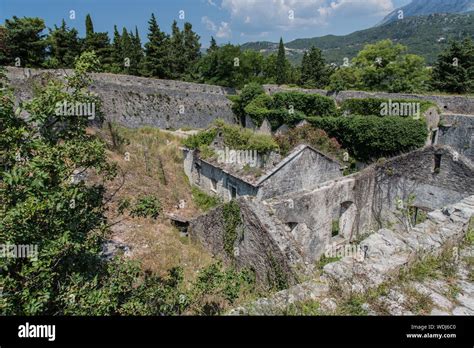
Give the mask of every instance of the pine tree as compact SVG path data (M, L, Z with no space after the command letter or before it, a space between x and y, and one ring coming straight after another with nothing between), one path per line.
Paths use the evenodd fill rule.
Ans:
M186 71L189 72L195 65L201 56L200 50L201 48L200 40L200 36L192 30L192 23L186 22L184 26L184 47L185 63Z
M170 40L169 52L170 56L169 58L170 68L172 78L180 78L184 73L186 69L186 65L184 47L184 33L180 30L175 19L172 25L172 32Z
M123 71L127 73L129 72L129 68L133 63L132 61L133 57L131 57L131 56L133 52L133 43L129 34L126 28L124 27L122 31L121 40L121 50L123 59L122 61Z
M85 26L86 24L86 36L83 42L83 51L94 51L99 59L102 67L106 71L112 70L113 62L113 48L110 44L110 40L107 32L94 32L92 20L89 14L86 17Z
M463 42L459 41L452 42L450 46L438 56L438 60L433 70L432 79L432 85L435 89L446 92L455 93L468 93L474 91L474 45L471 39L467 38Z
M218 47L216 41L212 35L211 37L210 46L207 50L207 54L208 53L212 52L218 49Z
M130 37L132 41L131 66L130 64L129 73L135 75L139 75L140 66L141 66L143 59L143 50L137 27L135 27L135 34L134 36L132 32L130 32Z
M301 67L300 85L316 88L324 88L328 83L329 75L329 71L323 58L321 50L312 46L309 53L304 53L303 59Z
M47 66L51 68L72 68L75 60L80 54L80 43L78 37L78 33L75 28L69 29L66 25L66 23L63 18L60 28L55 25L53 30L50 29L50 33L48 39L48 48L50 57Z
M276 63L276 83L279 85L285 84L287 81L287 64L285 54L285 50L282 38L280 38L279 48L278 51Z
M5 57L6 63L5 65L14 65L18 62L23 67L41 67L44 62L46 52L45 48L47 43L42 33L45 28L45 24L43 20L39 18L33 18L29 17L19 18L13 15L12 19L5 19L5 26L6 32L5 39L7 50L4 54L9 54Z
M167 78L170 76L168 51L169 43L169 39L166 34L161 31L153 13L148 23L149 25L148 41L145 45L145 56L144 75L162 78Z
M123 69L123 61L122 50L121 37L116 25L114 25L114 36L112 46L113 52L112 50L112 55L113 65L112 72L118 73L122 71Z

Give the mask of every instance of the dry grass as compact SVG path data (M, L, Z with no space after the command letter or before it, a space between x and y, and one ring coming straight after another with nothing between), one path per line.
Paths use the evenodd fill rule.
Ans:
M159 274L165 274L170 267L183 266L186 281L193 280L199 269L208 265L212 262L212 257L200 246L190 242L187 237L182 237L179 232L163 215L158 220L118 216L116 212L118 203L123 199L134 201L140 196L153 195L160 199L163 209L163 213L173 213L188 218L198 215L200 211L192 201L192 190L183 170L182 154L180 148L180 139L169 132L163 132L154 128L129 129L120 127L114 127L119 137L126 142L112 149L112 138L108 127L98 130L93 130L109 144L111 149L108 153L109 159L113 162L117 163L120 169L117 178L107 186L107 191L110 196L117 191L110 203L109 221L122 221L112 226L112 239L122 242L130 246L132 250L131 258L140 260L145 268ZM181 199L185 201L185 209L179 209L178 205Z

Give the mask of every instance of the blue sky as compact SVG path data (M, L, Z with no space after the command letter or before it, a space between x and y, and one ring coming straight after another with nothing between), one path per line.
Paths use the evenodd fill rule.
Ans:
M52 27L64 18L69 26L77 28L82 37L85 31L84 20L87 13L91 14L96 31L108 31L111 38L114 24L132 29L137 25L143 41L146 41L147 22L153 11L162 30L169 32L172 21L176 19L181 25L186 21L191 22L195 30L202 38L201 42L204 47L208 46L211 35L215 37L218 43L242 43L250 41L278 41L281 35L285 42L298 38L321 36L327 34L342 35L373 26L392 10L411 2L411 0L0 0L0 22L15 15L20 17L27 16L36 16L44 19L48 27ZM179 19L180 11L184 11L185 20ZM75 11L75 19L70 19L70 11Z

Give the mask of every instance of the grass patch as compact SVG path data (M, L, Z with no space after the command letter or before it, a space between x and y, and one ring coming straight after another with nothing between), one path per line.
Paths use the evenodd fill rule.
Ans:
M199 209L205 212L208 211L213 208L222 203L222 202L218 197L209 195L202 191L198 188L196 187L192 187L192 197L194 202Z

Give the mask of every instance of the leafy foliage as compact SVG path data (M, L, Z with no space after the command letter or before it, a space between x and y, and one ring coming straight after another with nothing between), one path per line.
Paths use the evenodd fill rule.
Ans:
M433 87L438 90L445 92L458 93L469 93L474 91L474 46L472 39L468 38L461 42L453 41L450 46L439 55L437 62L433 69L432 80Z
M423 146L427 137L427 132L425 120L416 120L412 118L406 118L395 116L377 117L379 116L353 116L349 117L334 117L312 118L307 120L316 127L325 130L330 137L335 137L341 144L345 148L357 159L363 161L372 161L379 158L393 156L410 151Z
M337 70L331 77L330 90L353 89L372 90L392 92L406 92L410 93L423 91L427 89L429 77L428 71L425 67L424 59L418 56L411 54L406 54L407 47L398 44L394 44L389 40L385 40L372 44L366 45L351 62L352 67L347 67Z
M217 135L221 134L224 140L224 144L230 148L236 150L255 150L261 153L265 153L274 150L278 149L278 146L271 136L263 134L259 134L254 132L249 129L242 128L238 126L226 124L222 122L216 122L210 129L202 131L195 135L189 137L183 140L183 145L191 149L196 149L203 145L209 146Z

